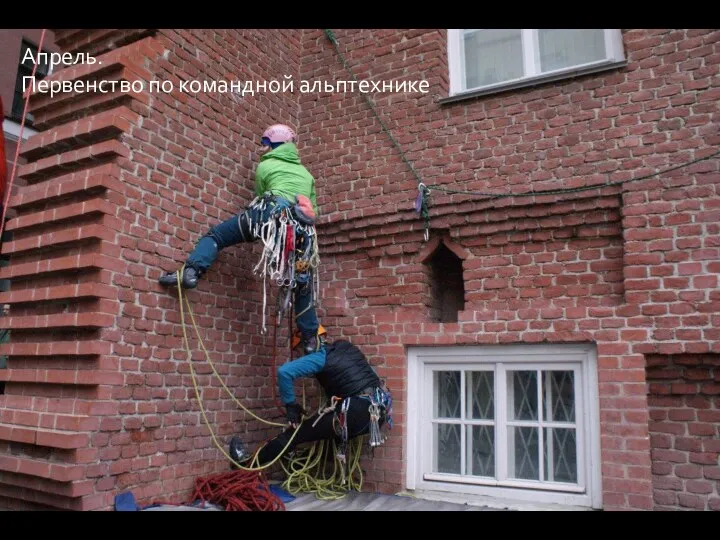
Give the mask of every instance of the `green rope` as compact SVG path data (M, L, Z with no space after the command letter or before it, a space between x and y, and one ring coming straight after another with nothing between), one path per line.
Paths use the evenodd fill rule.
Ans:
M419 183L422 183L422 179L408 159L401 147L393 135L391 131L383 121L378 113L375 105L371 99L363 92L363 96L377 118L383 130L389 137L399 152L403 160L408 166ZM332 30L325 30L326 35L333 45L338 55L344 66L356 83L358 80L352 69L348 64L339 48L339 45L335 36Z
M406 164L418 182L420 204L416 205L416 209L421 215L425 222L425 242L429 239L430 222L429 213L429 199L430 191L422 181L422 179L406 155L402 148L380 116L373 101L365 93L361 94L379 122L382 128L398 151L402 159ZM324 33L333 46L343 65L357 84L358 80L354 72L345 59L339 48L339 44L335 35L331 29L325 29Z
M699 162L713 158L720 154L720 151L682 164L631 179L573 188L564 188L516 193L497 193L455 190L432 184L428 185L424 184L421 178L388 127L384 123L371 99L365 93L363 96L378 120L381 126L399 152L401 157L417 180L419 193L416 202L415 209L425 221L425 241L429 239L430 220L429 215L429 199L431 189L451 194L457 194L486 197L490 200L511 197L520 197L550 195L568 194L614 186L645 180L665 173L683 168ZM332 30L326 28L325 35L334 47L336 52L342 63L353 79L357 83L357 78L353 71L346 61L341 51L336 37Z

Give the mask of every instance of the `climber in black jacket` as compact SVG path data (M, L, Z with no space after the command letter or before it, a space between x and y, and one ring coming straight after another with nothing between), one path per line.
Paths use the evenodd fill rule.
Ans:
M291 452L298 444L334 439L340 444L340 455L344 455L348 440L370 432L370 446L380 446L384 441L379 431L385 423L392 428L392 399L390 393L360 349L346 340L339 340L331 343L321 340L320 350L285 363L278 370L278 383L281 399L286 409L289 427L261 448L253 465L263 465L273 460L283 451L298 427L298 431L285 452ZM296 378L314 376L319 383L327 400L318 412L303 420L306 413L295 400L293 383ZM230 455L235 462L247 467L253 456L247 453L241 439L236 436L230 441ZM300 338L297 334L293 340L294 347L301 342Z

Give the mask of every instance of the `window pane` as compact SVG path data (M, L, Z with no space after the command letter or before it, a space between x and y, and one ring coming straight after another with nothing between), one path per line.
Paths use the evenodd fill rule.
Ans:
M543 371L543 395L544 419L559 422L575 422L575 406L574 371Z
M21 121L25 103L23 95L23 85L24 77L31 77L33 69L35 69L34 61L38 61L37 47L24 41L22 43L16 79L15 91L11 108L11 115L14 120ZM36 81L43 80L49 71L49 64L45 55L41 60L36 69L35 76ZM33 117L29 113L26 118L26 122L28 126L33 126ZM26 83L29 88L31 83ZM31 54L26 54L29 50Z
M22 78L22 74L19 74L16 80L16 86L13 99L11 113L12 118L19 120L21 119L25 104L23 95Z
M466 89L469 89L515 79L522 77L524 72L521 30L488 29L465 31L463 40L465 60Z
M494 373L490 371L480 371L476 372L466 372L468 402L470 410L468 416L473 419L481 419L490 420L494 418Z
M577 452L576 433L575 429L559 428L544 428L545 476L545 480L558 482L577 483Z
M508 415L510 420L538 420L537 372L536 371L508 371L508 398L510 402L508 409Z
M510 478L521 479L536 480L540 480L539 469L539 459L538 428L532 427L510 427L508 431L509 443L508 474Z
M468 453L468 474L476 476L491 477L495 477L495 447L494 438L495 432L493 426L467 426L468 430L466 436L470 446Z
M434 446L436 450L435 468L435 472L461 474L461 426L458 424L436 424L434 431Z
M436 399L434 410L436 418L460 418L461 414L461 387L460 385L461 375L459 371L434 371L434 394Z
M38 60L37 48L33 46L23 43L21 50L20 61L20 65L26 67L31 71L35 65L33 60ZM30 51L30 54L27 52Z
M604 29L539 29L538 34L540 53L541 71L545 72L583 64L604 59L606 55L605 48Z
M38 58L38 50L37 46L31 45L24 41L21 48L20 61L20 66L26 68L29 76L33 69L37 69L36 70L36 76L40 78L46 76L49 70L49 63L47 60L48 56L43 56L42 58ZM35 61L39 60L36 68L35 67Z

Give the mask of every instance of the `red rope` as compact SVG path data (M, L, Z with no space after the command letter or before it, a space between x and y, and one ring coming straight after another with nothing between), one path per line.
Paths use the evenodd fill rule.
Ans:
M277 393L277 377L276 373L278 368L277 363L277 331L280 323L279 314L274 328L273 339L273 355L271 371L272 377L272 384L274 400L277 407L283 417L286 413L285 409Z
M288 307L288 325L289 347L289 351L288 356L289 360L293 361L293 348L292 344L293 328L293 318L294 306L294 302L291 298L291 301Z
M282 415L286 415L286 410L279 397L277 391L277 377L276 373L278 368L277 359L277 333L280 323L280 319L278 318L275 323L273 338L273 355L271 372L272 380L273 398L278 409ZM292 340L293 332L293 327L292 320L293 316L294 304L292 297L288 307L288 327L289 359L292 360L293 354ZM290 225L288 225L288 234L290 234Z
M18 140L16 147L16 151L10 178L6 188L5 196L2 207L2 215L0 219L0 242L4 231L6 213L14 179L21 145L23 140L22 137L25 121L29 104L30 93L30 89L28 89L25 98L25 102L22 115ZM46 32L46 29L43 29L41 35L38 47L38 59L42 48ZM32 72L31 77L34 77L38 66L35 62Z
M218 505L228 511L285 511L285 506L281 499L271 491L269 485L260 472L253 471L236 470L198 478L195 482L195 488L191 498L191 503L199 500Z

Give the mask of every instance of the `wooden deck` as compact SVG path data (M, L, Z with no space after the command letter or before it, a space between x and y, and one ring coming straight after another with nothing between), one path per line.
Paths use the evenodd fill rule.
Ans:
M319 500L312 494L304 494L286 504L286 511L500 511L505 509L490 507L421 499L402 495L389 495L374 493L364 493L351 492L341 499L335 500Z

